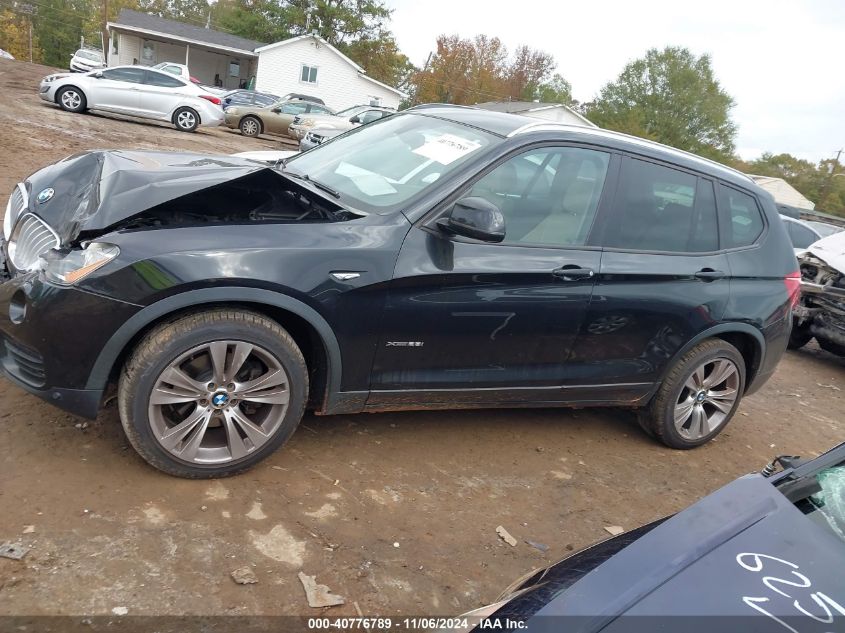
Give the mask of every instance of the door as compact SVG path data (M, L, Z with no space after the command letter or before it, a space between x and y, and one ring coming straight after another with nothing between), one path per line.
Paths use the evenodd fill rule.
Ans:
M554 402L564 399L560 387L566 377L566 360L585 314L601 259L601 249L588 245L593 221L600 202L611 157L609 153L576 147L544 146L511 157L471 185L461 196L480 196L498 206L505 219L505 239L499 244L449 236L437 230L434 217L411 229L398 256L384 316L383 335L376 357L368 406L474 402L479 404L529 400Z
M187 94L187 86L183 81L173 76L153 70L147 70L144 81L139 87L139 110L142 115L154 118L161 118L168 119Z
M266 132L277 134L287 134L288 128L292 123L295 116L306 113L308 106L307 102L288 102L272 108L268 113L264 122Z
M102 70L102 76L94 80L92 86L93 98L89 105L93 107L134 114L138 111L139 97L139 89L146 72L145 68L135 67L122 67Z
M590 308L569 362L570 380L582 385L622 384L631 393L648 392L655 381L660 379L669 360L696 334L717 323L723 315L730 293L730 271L726 254L720 250L719 229L713 181L660 163L626 157L622 163L618 186L613 203L602 216L604 253Z

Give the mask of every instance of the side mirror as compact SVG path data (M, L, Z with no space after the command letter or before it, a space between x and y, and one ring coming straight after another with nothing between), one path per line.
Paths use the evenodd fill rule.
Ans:
M276 107L271 110L274 113L281 113L281 107Z
M457 201L448 216L442 218L437 221L438 227L446 233L494 243L502 242L505 237L505 220L499 208L485 199L478 197L468 197Z
M101 71L97 71L94 75L95 78L99 78L97 79L103 78L103 72Z
M361 120L359 116L357 114L349 119L350 123L356 124L361 122Z

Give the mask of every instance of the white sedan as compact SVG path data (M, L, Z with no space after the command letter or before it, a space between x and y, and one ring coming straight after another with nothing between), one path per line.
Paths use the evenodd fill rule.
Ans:
M199 126L219 126L224 118L219 97L210 94L201 87L164 72L139 66L118 66L78 75L64 74L50 75L41 80L40 96L43 100L56 103L63 109L72 112L82 112L89 109L169 122L182 131L193 131Z

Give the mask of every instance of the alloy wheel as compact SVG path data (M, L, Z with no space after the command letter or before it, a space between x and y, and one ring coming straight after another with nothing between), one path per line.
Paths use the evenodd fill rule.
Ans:
M184 110L177 115L177 124L180 128L185 129L192 129L196 124L196 119L195 115L191 112L187 110Z
M683 385L674 409L674 420L675 428L682 437L688 440L697 440L709 435L725 423L739 396L740 373L733 360L725 358L716 358L705 361L697 367Z
M67 90L62 93L61 97L61 101L64 106L69 109L74 109L78 108L81 104L81 97L79 93L73 90Z
M254 136L258 134L258 124L254 119L249 119L244 121L242 125L242 130L245 135L250 136Z
M290 398L289 377L278 359L263 347L243 341L225 340L202 344L180 355L161 372L150 395L148 410L150 425L157 443L174 457L193 464L220 464L241 459L257 450L272 438L284 420Z

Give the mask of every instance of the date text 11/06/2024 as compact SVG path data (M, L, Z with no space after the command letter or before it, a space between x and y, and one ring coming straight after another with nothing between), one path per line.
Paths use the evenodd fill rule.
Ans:
M526 628L525 622L508 618L484 617L477 616L473 618L463 617L444 618L430 617L396 619L381 617L321 618L308 618L308 630L339 630L343 631L360 629L365 630L385 631L389 630L466 631L473 627L477 630L518 630Z

